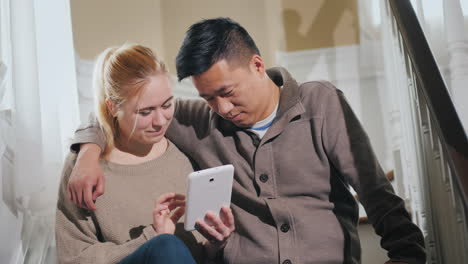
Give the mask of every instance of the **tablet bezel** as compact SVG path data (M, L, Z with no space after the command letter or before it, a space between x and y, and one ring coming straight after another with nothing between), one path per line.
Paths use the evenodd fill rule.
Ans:
M185 231L191 231L195 229L195 224L198 219L203 220L207 212L210 211L219 216L220 209L223 207L230 207L234 172L234 168L232 164L228 164L190 173L187 178L186 207L184 225Z

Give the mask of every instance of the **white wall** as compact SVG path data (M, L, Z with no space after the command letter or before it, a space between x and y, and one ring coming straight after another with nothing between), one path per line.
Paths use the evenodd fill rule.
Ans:
M281 21L281 0L239 0L235 1L225 0L172 0L168 1L154 0L140 0L137 5L133 1L119 0L76 0L71 2L73 23L74 41L78 55L85 60L92 60L102 51L106 48L113 45L120 45L127 41L142 44L151 48L166 62L170 71L175 75L175 58L186 31L190 25L202 19L224 16L232 18L242 24L254 38L262 53L264 59L268 65L275 65L274 54L279 49L283 35L283 29Z
M94 59L101 51L110 46L123 44L125 42L135 42L150 47L160 56L164 57L164 50L162 34L161 5L161 0L138 0L137 2L125 0L70 0L72 14L73 34L76 50L81 57L85 59Z

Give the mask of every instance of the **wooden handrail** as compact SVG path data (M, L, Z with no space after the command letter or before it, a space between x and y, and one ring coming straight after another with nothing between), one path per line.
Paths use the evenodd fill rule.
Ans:
M402 39L403 44L410 59L419 89L428 106L430 114L441 141L443 149L447 157L447 160L453 170L455 186L461 194L464 207L468 211L468 140L464 130L445 84L416 15L409 0L389 0L389 4L398 26Z

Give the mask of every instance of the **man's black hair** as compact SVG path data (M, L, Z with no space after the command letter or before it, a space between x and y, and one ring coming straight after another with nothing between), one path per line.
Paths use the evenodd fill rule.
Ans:
M240 25L229 18L216 18L214 19L206 19L192 25L185 34L184 40L176 58L176 68L179 81L187 77L200 74L208 70L212 65L221 60L225 59L230 62L245 63L250 59L252 55L261 55L255 43L246 30Z

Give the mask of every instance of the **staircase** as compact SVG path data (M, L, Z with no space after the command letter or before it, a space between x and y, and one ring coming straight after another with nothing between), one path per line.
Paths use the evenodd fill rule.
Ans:
M396 180L400 179L400 186L405 186L406 196L410 198L413 218L423 230L425 237L429 263L464 264L468 263L468 224L467 220L468 206L468 140L451 96L440 72L417 17L409 0L385 0L386 5L383 12L383 20L386 72L393 85L388 87L394 89L394 102L401 111L409 115L403 117L401 122L402 140L400 147L394 151L395 163L397 163Z

